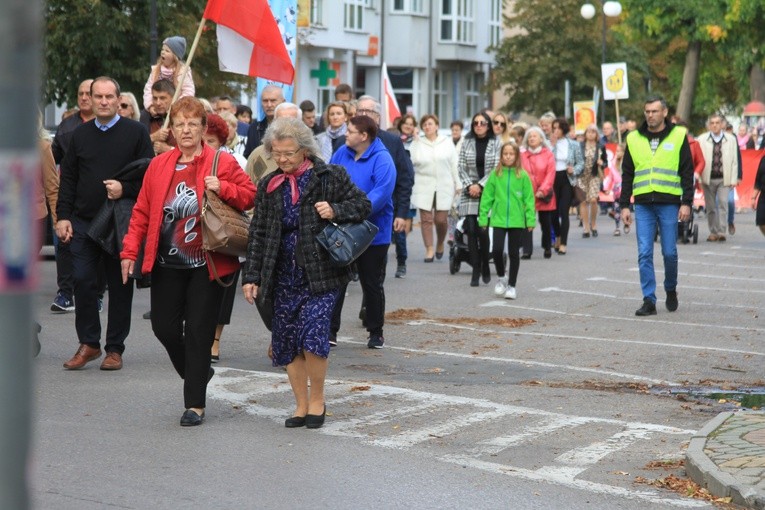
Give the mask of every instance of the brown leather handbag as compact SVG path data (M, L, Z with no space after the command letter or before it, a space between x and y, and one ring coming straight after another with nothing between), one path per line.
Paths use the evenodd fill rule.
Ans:
M205 190L202 209L200 213L201 221L202 242L203 250L238 257L246 257L249 231L249 219L245 213L227 204L213 191ZM217 176L218 161L221 152L217 151L214 157L211 175ZM233 281L226 285L217 278L217 272L212 264L213 273L220 284L224 286L230 286ZM208 258L211 264L213 259Z

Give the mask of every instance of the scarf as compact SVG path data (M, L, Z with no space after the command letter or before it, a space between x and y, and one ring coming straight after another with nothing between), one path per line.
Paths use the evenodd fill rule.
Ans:
M328 162L333 154L332 145L333 140L345 135L347 130L347 124L345 122L337 128L328 127L325 132L326 136L321 137L321 145L320 149L325 161Z
M305 171L309 169L311 162L309 159L304 159L303 163L299 166L297 170L289 174L285 173L279 174L272 178L267 187L267 193L271 193L282 184L285 180L289 180L291 189L291 197L292 205L295 205L298 201L300 197L300 191L298 187L297 180Z

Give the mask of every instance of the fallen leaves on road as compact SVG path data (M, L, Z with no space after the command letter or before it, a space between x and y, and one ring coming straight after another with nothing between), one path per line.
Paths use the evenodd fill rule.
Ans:
M580 389L602 391L627 392L632 393L649 394L651 386L645 383L629 382L616 382L592 380L586 380L578 382L574 381L546 381L531 380L521 382L521 385L534 386L545 386L555 388L559 388Z
M658 460L652 461L645 465L645 469L678 469L685 466L685 460L681 458L677 459L672 459Z
M738 507L731 504L731 497L719 498L711 494L707 489L702 487L688 478L682 478L673 474L671 474L665 477L653 480L647 479L641 476L636 477L634 481L636 483L650 485L672 491L683 496L707 501L715 504L721 508L733 510Z
M353 392L357 392L368 391L372 388L370 387L372 386L366 385L362 386L355 386L351 387L350 391Z
M536 320L528 318L487 317L483 318L467 317L444 317L442 318L432 318L431 321L448 324L467 324L487 326L499 326L507 328L514 328L536 323ZM386 313L385 317L386 321L398 321L421 320L427 318L427 311L421 308L404 309L402 308Z

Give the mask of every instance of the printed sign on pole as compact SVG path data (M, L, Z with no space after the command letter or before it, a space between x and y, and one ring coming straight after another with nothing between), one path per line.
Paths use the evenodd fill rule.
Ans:
M623 62L618 63L601 64L604 100L623 100L629 98L629 94L627 72L627 65Z
M573 104L574 111L575 129L576 134L583 134L588 126L596 122L595 103L594 101L575 101Z

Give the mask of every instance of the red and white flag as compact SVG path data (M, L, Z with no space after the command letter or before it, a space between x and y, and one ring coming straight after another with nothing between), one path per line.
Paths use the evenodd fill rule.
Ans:
M292 84L294 79L294 69L276 21L266 0L208 0L204 14L204 18L217 23L218 55L221 70L267 79L286 84Z
M392 125L394 120L400 117L401 113L387 71L387 65L383 62L381 73L382 108L381 122L380 123L382 129L386 129Z

